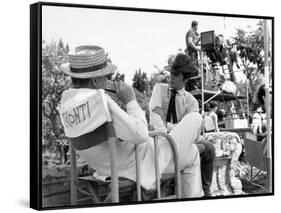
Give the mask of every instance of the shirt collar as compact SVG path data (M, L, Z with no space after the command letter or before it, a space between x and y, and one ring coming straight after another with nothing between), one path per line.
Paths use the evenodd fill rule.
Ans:
M183 95L184 95L185 88L181 88L183 89L177 90L177 92L178 94Z
M177 93L180 95L184 95L185 88L184 87L181 89L177 90ZM169 91L173 90L171 89L170 87Z

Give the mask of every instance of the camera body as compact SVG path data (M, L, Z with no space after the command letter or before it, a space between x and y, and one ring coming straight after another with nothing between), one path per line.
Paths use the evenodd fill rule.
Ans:
M224 39L223 35L219 35L217 36L215 35L215 31L211 30L213 31L209 31L203 32L201 34L201 47L204 52L206 52L207 55L212 62L213 64L218 62L221 66L226 65L226 61L224 59L226 55L226 51L223 44L224 44Z

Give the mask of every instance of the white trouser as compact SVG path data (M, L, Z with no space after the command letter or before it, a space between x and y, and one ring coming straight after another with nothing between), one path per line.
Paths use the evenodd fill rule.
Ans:
M182 198L198 197L202 197L204 194L202 187L201 175L200 164L200 156L197 147L194 143L199 136L201 131L202 125L202 116L198 113L194 112L188 114L184 116L180 122L174 127L170 133L176 144L179 155L179 160L181 172L182 190ZM169 163L164 172L165 173L172 173L174 170L174 163L172 158Z

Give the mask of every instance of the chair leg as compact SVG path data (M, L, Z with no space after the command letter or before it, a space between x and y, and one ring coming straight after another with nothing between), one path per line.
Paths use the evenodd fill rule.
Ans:
M76 186L77 180L77 172L76 157L76 153L74 149L70 145L71 168L70 174L71 172L70 179L70 201L71 205L77 205L77 190Z
M89 190L92 196L92 199L94 203L102 203L102 201L100 197L99 198L98 193L96 189L95 190L95 186L93 186L90 182L89 185Z
M104 200L103 203L112 203L112 198L111 200L112 195L111 197L111 191Z
M253 180L253 166L251 164L250 173L250 179L252 183Z

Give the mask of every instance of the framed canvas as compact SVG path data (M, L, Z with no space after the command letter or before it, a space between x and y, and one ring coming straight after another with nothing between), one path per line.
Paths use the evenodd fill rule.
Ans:
M274 17L254 15L211 13L138 8L131 8L89 5L40 2L30 5L30 98L30 207L38 210L137 204L202 200L244 197L274 195L274 106Z

